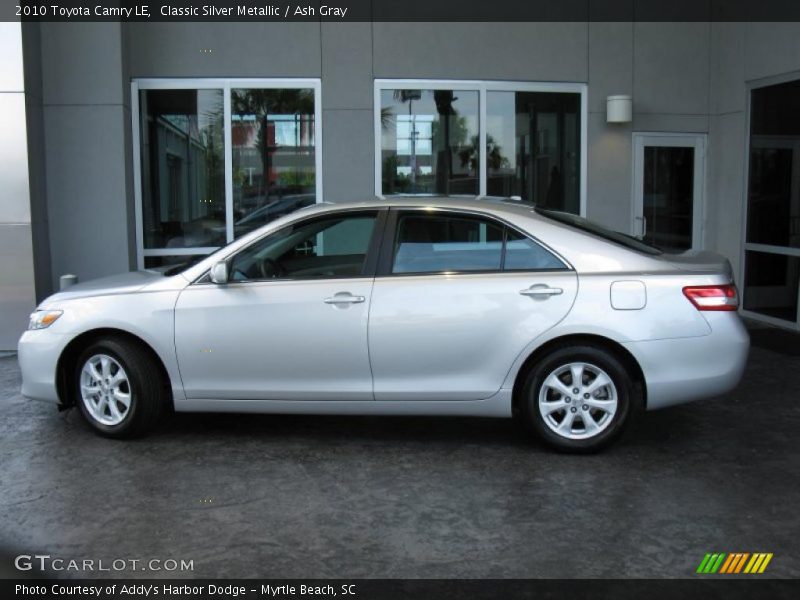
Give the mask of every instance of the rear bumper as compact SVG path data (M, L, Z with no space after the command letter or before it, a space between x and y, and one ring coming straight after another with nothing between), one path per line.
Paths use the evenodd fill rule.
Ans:
M59 403L56 381L56 371L58 360L64 348L70 340L67 336L59 335L45 329L44 330L26 331L19 340L18 347L18 360L22 377L21 394L28 398Z
M747 360L750 343L747 331L736 313L722 312L705 312L711 330L709 335L698 337L631 342L623 344L637 360L643 371L647 389L647 409L652 410L695 400L723 395L735 388L741 379Z

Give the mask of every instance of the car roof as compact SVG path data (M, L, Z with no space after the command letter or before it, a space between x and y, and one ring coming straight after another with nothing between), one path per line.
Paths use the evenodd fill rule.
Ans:
M317 207L323 210L334 210L350 208L422 207L484 211L502 213L524 214L529 217L536 217L533 204L519 200L513 200L505 197L485 196L477 197L439 196L410 196L394 195L388 197L330 203L326 202L311 205L302 210L307 211Z

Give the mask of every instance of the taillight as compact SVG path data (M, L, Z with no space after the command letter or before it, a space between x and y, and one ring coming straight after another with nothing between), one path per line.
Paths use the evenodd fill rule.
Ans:
M736 311L738 308L738 295L737 290L734 284L727 284L723 285L689 286L683 288L683 293L699 311Z

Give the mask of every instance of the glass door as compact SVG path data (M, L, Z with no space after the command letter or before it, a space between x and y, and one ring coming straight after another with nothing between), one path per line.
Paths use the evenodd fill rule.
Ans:
M798 322L798 307L800 303L800 123L797 117L800 104L800 81L795 80L751 89L750 101L749 161L747 193L747 218L745 230L743 312L749 316L791 329L800 329Z
M705 172L705 156L706 136L702 134L650 134L634 133L634 188L632 234L641 238L667 252L678 253L702 247L703 196Z

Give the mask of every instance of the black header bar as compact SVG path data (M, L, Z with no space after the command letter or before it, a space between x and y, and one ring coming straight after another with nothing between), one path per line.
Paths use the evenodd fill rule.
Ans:
M0 21L15 21L90 22L94 21L169 22L211 21L222 22L359 22L421 21L426 22L477 22L666 21L700 22L719 21L800 21L800 0L309 0L305 2L276 0L0 0Z

